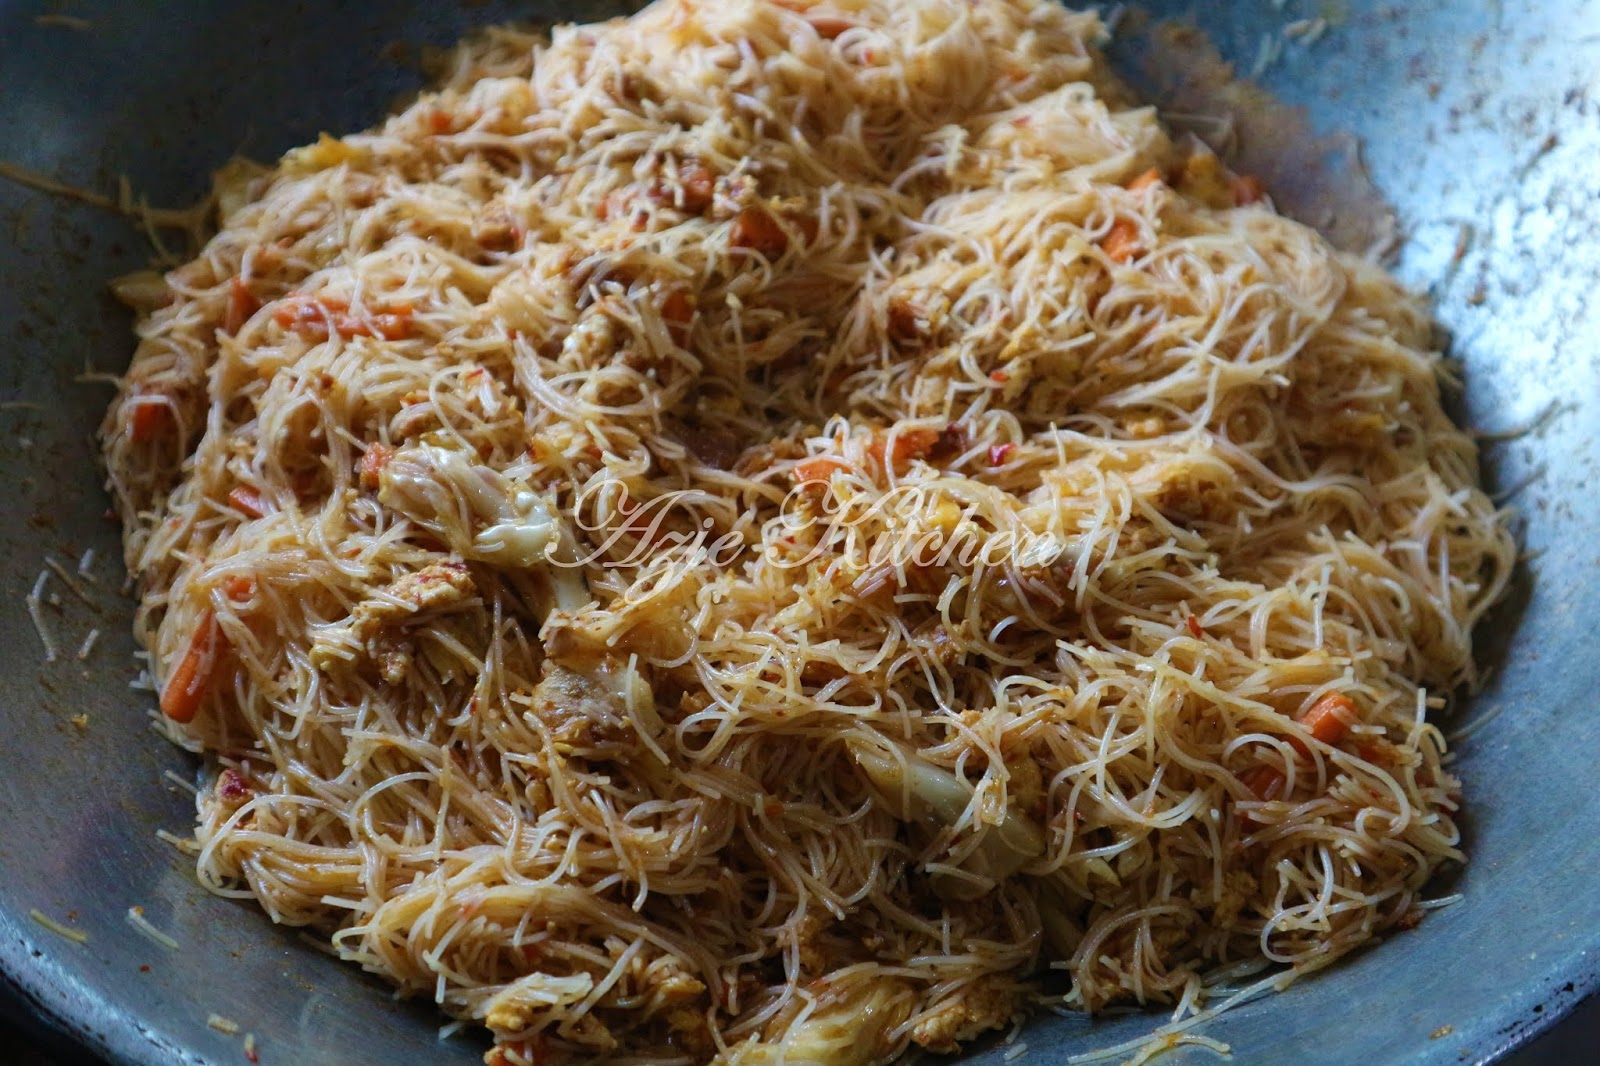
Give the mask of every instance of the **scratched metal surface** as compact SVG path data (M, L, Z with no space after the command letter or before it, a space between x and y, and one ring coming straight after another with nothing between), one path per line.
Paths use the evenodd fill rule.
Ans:
M1246 70L1294 19L1326 17L1332 25L1318 42L1286 45L1259 78L1277 98L1305 108L1315 134L1354 133L1373 181L1396 210L1404 241L1398 269L1415 285L1431 288L1465 370L1464 416L1483 429L1538 428L1489 450L1490 475L1521 513L1531 560L1511 604L1480 633L1494 681L1465 707L1466 718L1496 717L1459 744L1471 807L1463 902L1432 915L1422 928L1206 1027L1243 1061L1456 1063L1496 1058L1563 1013L1600 981L1600 790L1594 787L1600 731L1593 695L1600 687L1600 494L1590 491L1600 443L1600 303L1589 299L1600 265L1596 163L1600 158L1600 0L1548 0L1543 4L1240 0L1234 3L1150 3L1157 15L1192 17ZM200 892L185 860L152 837L156 827L184 827L191 803L161 772L190 776L195 764L146 728L149 696L131 691L129 605L119 595L118 549L88 442L107 393L75 380L84 367L117 370L128 360L128 318L104 296L104 279L142 265L147 252L131 227L102 213L0 182L0 470L11 494L0 516L0 964L9 989L95 1052L119 1063L240 1063L241 1041L205 1026L214 1011L254 1033L266 1063L477 1062L483 1045L460 1039L439 1043L427 1007L399 1004L375 981L312 950L253 910ZM477 23L574 9L551 3L317 3L82 0L67 9L88 27L35 23L56 5L0 1L0 159L101 189L124 172L156 202L183 203L201 188L207 171L237 149L263 158L319 132L367 126L418 77L389 44L446 43ZM70 566L87 547L99 554L88 605L54 582L63 603L44 608L64 661L46 665L21 603L48 553ZM1100 1021L1041 1019L1025 1032L1031 1059L1103 1047L1152 1027L1150 1015ZM123 919L132 904L183 945L176 954L142 938ZM29 920L34 908L88 934L74 945ZM1145 53L1133 42L1116 49L1127 70L1153 85ZM87 664L72 657L90 627L103 633ZM999 1063L998 1048L970 1060Z

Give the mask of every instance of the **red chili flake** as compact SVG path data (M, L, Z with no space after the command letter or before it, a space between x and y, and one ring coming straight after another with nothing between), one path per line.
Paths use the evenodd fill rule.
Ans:
M151 972L151 967L147 964L141 964L138 970L142 973L147 973Z
M1016 447L1013 443L1008 442L991 446L988 452L989 465L997 467L1004 464Z
M1009 371L1001 370L996 370L991 372L989 376L991 381L996 384L1004 384L1009 381L1010 377Z
M1198 619L1195 615L1191 614L1187 616L1186 623L1189 630L1196 638L1201 638L1206 634Z

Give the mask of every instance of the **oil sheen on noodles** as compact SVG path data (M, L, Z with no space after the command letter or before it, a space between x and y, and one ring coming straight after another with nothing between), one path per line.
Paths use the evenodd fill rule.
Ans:
M1427 313L1372 263L1338 253L1195 145L1177 144L1105 72L1095 17L1028 0L662 2L629 20L535 35L494 30L458 50L440 87L369 133L319 140L267 170L234 163L219 178L219 230L194 262L122 290L144 306L140 347L103 432L165 721L220 767L198 804L199 874L207 885L328 935L340 955L494 1032L493 1063L525 1065L605 1052L619 1062L876 1063L917 1047L944 1051L1037 1007L1166 1002L1194 1012L1273 963L1302 974L1419 917L1423 883L1457 851L1460 792L1429 714L1473 674L1469 630L1501 591L1514 545L1478 482L1473 443L1444 415Z

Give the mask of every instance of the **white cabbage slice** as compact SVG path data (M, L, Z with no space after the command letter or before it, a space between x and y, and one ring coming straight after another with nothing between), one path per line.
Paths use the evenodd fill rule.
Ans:
M379 476L378 501L441 537L451 548L465 557L504 567L544 568L552 580L558 608L575 611L590 599L580 569L561 563L572 558L570 539L550 497L531 487L515 466L503 472L482 464L470 451L425 441L400 448L384 465Z

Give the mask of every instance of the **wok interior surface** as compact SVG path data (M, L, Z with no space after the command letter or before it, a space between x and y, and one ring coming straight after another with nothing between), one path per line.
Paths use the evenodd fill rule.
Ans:
M1461 709L1454 725L1481 722L1455 744L1467 792L1467 869L1438 891L1464 894L1410 932L1203 1027L1245 1061L1454 1063L1492 1058L1547 1024L1600 983L1600 791L1593 787L1600 723L1592 708L1600 680L1600 495L1587 491L1600 457L1600 305L1588 300L1600 268L1594 162L1600 155L1600 2L1557 0L1538 5L1350 0L1333 6L1290 0L1280 12L1270 4L1148 4L1155 15L1191 17L1246 72L1295 19L1330 17L1321 40L1289 39L1259 78L1282 101L1305 107L1318 134L1349 131L1402 226L1401 277L1431 291L1467 381L1460 416L1484 432L1526 431L1484 444L1487 478L1517 512L1529 559L1509 600L1477 634L1489 684ZM253 1033L263 1061L302 1064L408 1061L477 1063L483 1046L468 1037L435 1042L440 1018L425 1004L398 1004L378 981L317 952L250 906L210 896L192 880L191 861L154 837L158 827L187 832L193 802L163 771L190 779L196 763L147 728L151 695L128 689L136 673L116 526L107 520L91 436L110 391L78 380L85 369L120 372L133 348L128 317L105 293L106 278L147 265L148 245L129 222L79 203L0 182L0 316L11 328L0 370L0 447L11 497L0 515L3 734L0 777L0 972L42 1013L113 1061L237 1063L243 1031ZM267 160L291 145L373 124L399 94L416 87L418 46L448 44L477 24L542 16L603 18L617 6L498 2L445 5L99 3L73 5L85 27L38 21L34 4L0 4L0 159L86 188L113 189L120 173L155 204L183 205L203 191L209 170L236 152ZM1146 1033L1163 1019L1150 1013L1100 1019L1040 1017L1022 1034L1033 1054L1059 1059ZM45 611L60 657L48 664L22 604L49 553L70 566L89 547L99 559L86 604L69 595ZM173 952L140 935L124 918L134 904L181 945ZM87 933L80 946L30 920L33 909ZM239 1022L239 1036L206 1027L213 1012ZM101 635L87 663L74 656L90 628ZM968 1056L972 1062L1001 1062L999 1047ZM1121 49L1131 73L1148 57ZM1164 1062L1207 1055L1181 1047ZM1337 229L1339 217L1304 218Z

